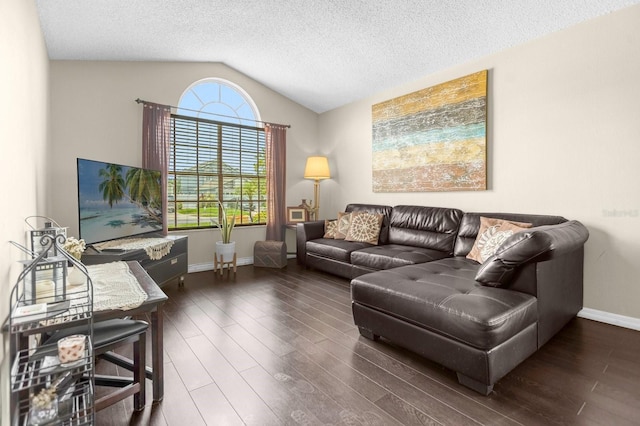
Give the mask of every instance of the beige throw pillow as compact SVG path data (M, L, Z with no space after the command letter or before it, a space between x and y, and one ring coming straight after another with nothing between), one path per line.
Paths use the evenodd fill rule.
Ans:
M344 240L351 241L366 242L372 244L377 245L383 219L384 215L366 212L353 212L351 216L351 223L347 234Z
M334 239L345 239L350 227L351 223L351 213L339 212L337 219L337 227Z
M337 228L337 220L325 220L325 232L323 236L323 238L334 239L335 237L336 232Z
M477 237L471 250L466 257L481 263L493 255L506 239L518 232L531 228L532 223L524 223L492 218L480 217L480 228Z

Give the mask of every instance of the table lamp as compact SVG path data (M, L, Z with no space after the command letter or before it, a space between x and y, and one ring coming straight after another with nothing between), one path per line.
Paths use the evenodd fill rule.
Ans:
M330 171L327 157L321 156L312 156L307 158L304 176L305 179L314 179L314 198L312 201L312 206L306 206L307 209L310 215L310 220L317 220L317 217L320 205L319 198L319 184L320 180L331 178Z

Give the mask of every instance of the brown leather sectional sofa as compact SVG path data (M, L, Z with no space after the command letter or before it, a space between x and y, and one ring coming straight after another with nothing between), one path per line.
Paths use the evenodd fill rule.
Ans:
M499 213L466 213L457 209L414 206L387 206L350 203L345 212L366 211L384 214L378 245L324 238L324 221L306 222L297 225L297 258L301 264L351 279L352 306L355 323L364 337L375 340L381 336L456 371L459 383L485 395L491 392L495 383L544 344L582 309L584 244L588 238L588 230L579 221L569 221L559 216ZM481 264L466 258L477 237L481 216L533 224L532 228L509 237L495 254Z

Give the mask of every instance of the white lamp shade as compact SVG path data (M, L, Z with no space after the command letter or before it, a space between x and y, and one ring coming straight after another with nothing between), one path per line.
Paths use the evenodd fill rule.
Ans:
M307 160L304 174L304 178L309 179L315 179L319 180L324 179L330 179L330 171L327 157L321 156L312 156L307 158Z

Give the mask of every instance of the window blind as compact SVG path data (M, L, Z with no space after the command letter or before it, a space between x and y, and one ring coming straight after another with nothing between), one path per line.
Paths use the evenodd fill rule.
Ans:
M223 203L228 212L235 215L237 225L258 224L266 224L266 193L265 142L264 129L260 128L180 115L171 115L170 155L168 169L168 216L169 229L201 228L214 226L219 217L218 201Z

